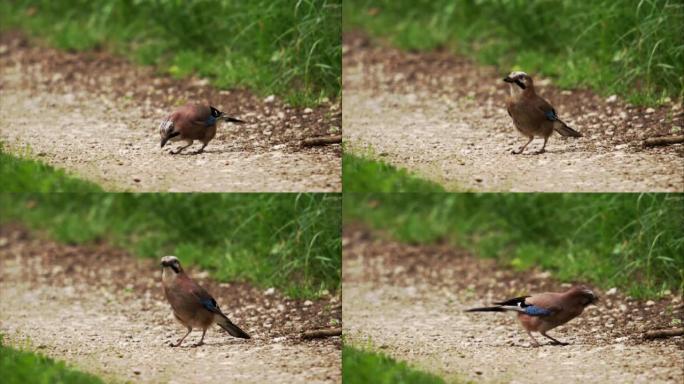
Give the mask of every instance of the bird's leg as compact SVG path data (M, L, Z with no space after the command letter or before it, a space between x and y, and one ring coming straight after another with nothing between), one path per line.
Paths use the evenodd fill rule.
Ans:
M204 345L203 339L204 339L206 333L206 329L204 329L202 335L202 336L199 342L193 345L193 347L198 347Z
M208 143L203 143L202 147L198 150L195 152L193 153L196 154L201 154L206 146L207 146Z
M172 151L169 153L174 154L178 154L183 150L189 147L193 144L193 141L189 141L187 146L181 147L176 151L174 152Z
M548 135L547 137L544 137L544 142L542 148L536 152L534 153L537 154L541 154L545 153L545 147L547 143L548 139Z
M183 340L189 335L192 330L192 328L191 327L187 327L187 332L176 344L172 344L169 346L176 347L180 346Z
M530 331L527 331L527 333L533 342L533 346L535 347L539 347L540 345L537 341L533 336Z
M529 138L528 142L521 147L518 151L513 150L512 153L513 154L521 154L527 146L531 143L534 138L534 136L533 136Z
M563 342L560 341L548 335L544 332L540 332L543 336L551 340L552 340L554 345L560 345L562 346L569 345L569 343Z

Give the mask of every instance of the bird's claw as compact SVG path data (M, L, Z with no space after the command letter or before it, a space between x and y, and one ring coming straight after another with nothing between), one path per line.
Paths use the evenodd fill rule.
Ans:
M199 342L197 343L192 345L192 347L198 347L204 345L204 342Z
M545 151L546 150L543 149L539 150L533 153L536 154L537 154L537 155L545 153Z

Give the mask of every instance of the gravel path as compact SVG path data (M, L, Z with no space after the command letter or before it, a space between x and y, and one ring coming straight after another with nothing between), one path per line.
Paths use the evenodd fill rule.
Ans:
M346 34L344 46L344 83L343 114L345 140L353 153L379 159L413 171L423 177L442 184L451 190L536 192L541 191L615 191L684 191L684 145L647 149L640 147L643 138L681 132L684 122L684 112L681 105L672 103L656 109L633 107L615 98L605 100L585 90L562 91L550 85L550 80L536 78L538 91L554 105L561 118L584 134L584 138L568 139L555 134L551 137L545 155L511 155L511 150L520 147L527 140L516 132L505 109L508 85L500 80L507 73L476 65L443 52L420 54L403 52L376 44L359 34ZM542 140L537 138L527 149L533 152L540 148Z
M645 303L627 298L617 292L598 292L601 300L597 306L590 307L578 318L550 332L552 336L572 344L564 347L550 346L531 348L530 341L513 316L502 314L465 314L463 309L530 292L563 290L567 288L549 278L548 274L537 272L523 274L504 270L489 260L480 260L446 246L425 247L402 245L378 238L364 231L345 230L343 268L344 287L343 304L343 323L345 338L353 344L370 347L450 380L466 379L479 382L508 383L540 382L587 383L681 383L684 378L682 357L684 349L684 339L680 337L657 341L644 342L639 336L643 330L665 327L676 317L682 319L681 297L670 296L656 302Z
M206 80L177 80L157 75L149 68L138 67L103 52L70 54L39 46L16 34L4 33L0 38L0 139L11 152L35 158L102 185L109 190L151 191L264 192L299 191L340 192L340 145L314 148L300 148L299 144L302 138L340 132L340 111L339 104L327 104L315 109L291 108L273 97L259 98L244 90L219 91L210 87ZM201 155L182 154L174 157L159 148L158 124L177 106L188 101L209 102L223 110L249 122L243 125L221 125L215 138Z
M8 344L32 349L52 357L65 360L81 369L114 381L193 383L207 382L272 383L340 383L340 338L303 342L297 337L302 330L318 328L332 322L339 322L341 309L338 297L312 302L304 302L284 298L272 290L264 292L244 284L219 284L208 279L205 273L190 271L213 294L224 311L233 321L253 336L251 340L234 339L216 327L208 329L204 346L194 348L189 346L199 340L202 332L194 331L180 349L167 346L185 332L172 317L169 305L163 299L160 282L160 270L157 263L149 260L141 261L105 245L88 247L60 245L38 238L21 229L0 227L0 331Z

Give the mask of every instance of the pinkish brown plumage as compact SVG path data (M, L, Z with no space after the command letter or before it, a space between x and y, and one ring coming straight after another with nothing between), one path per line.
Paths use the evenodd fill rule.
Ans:
M178 347L194 328L199 328L203 330L202 338L195 346L202 345L206 331L214 322L234 337L249 339L249 335L229 320L222 312L216 302L210 294L185 274L176 256L166 256L161 259L162 273L162 284L165 295L172 308L174 317L187 328L187 333L175 344L171 346Z
M188 144L171 153L178 154L184 149L192 145L194 140L202 141L203 145L196 153L201 153L207 145L215 136L218 124L221 121L237 123L244 123L244 121L231 117L211 106L200 104L186 104L178 109L170 115L160 124L159 129L161 139L160 144L162 149L168 141L173 141L184 140Z
M590 289L581 286L572 288L567 291L559 293L550 292L529 296L516 297L502 302L495 302L495 306L468 309L467 312L499 312L512 311L517 312L518 319L525 330L532 340L535 346L539 346L537 340L533 337L532 332L537 332L559 345L567 345L546 334L550 330L564 324L580 315L588 305L596 303L598 297Z
M554 108L542 97L536 94L532 78L524 72L513 72L502 80L510 84L510 97L507 101L507 110L514 123L515 128L523 135L529 139L519 150L511 152L520 155L536 135L545 139L542 148L535 153L544 153L549 136L555 131L563 136L576 137L581 137L582 135L559 119Z

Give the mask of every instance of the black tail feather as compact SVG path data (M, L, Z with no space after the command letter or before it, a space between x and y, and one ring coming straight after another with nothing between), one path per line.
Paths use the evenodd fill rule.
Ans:
M245 332L233 323L225 316L221 315L219 320L217 322L218 325L228 332L231 336L246 339L252 338Z
M507 310L505 309L497 306L495 307L490 307L472 308L465 311L466 312L504 312Z
M246 122L239 119L227 116L225 116L223 117L224 121L229 122L237 123L239 124L246 123Z

